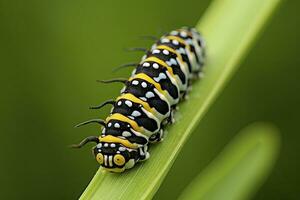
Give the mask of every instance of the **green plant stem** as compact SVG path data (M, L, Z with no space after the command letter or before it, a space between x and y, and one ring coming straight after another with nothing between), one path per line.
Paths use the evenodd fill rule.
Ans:
M233 73L238 68L238 64L248 51L250 47L257 35L264 26L268 18L272 14L280 0L253 0L249 1L237 0L215 0L206 12L204 16L197 26L197 29L201 31L206 39L208 59L205 70L205 76L202 80L196 81L193 85L193 91L190 93L189 100L181 104L179 111L175 114L176 123L166 129L167 133L165 140L161 144L153 145L150 150L151 156L149 160L122 174L115 174L104 172L100 168L89 185L81 196L81 199L151 199L155 193L169 170L182 147L213 101L224 87L226 83Z
M219 199L228 200L250 199L256 191L270 173L278 156L279 150L279 137L278 130L271 125L262 123L257 123L248 127L238 134L234 140L228 144L218 157L191 182L184 190L179 199L184 200L215 200Z

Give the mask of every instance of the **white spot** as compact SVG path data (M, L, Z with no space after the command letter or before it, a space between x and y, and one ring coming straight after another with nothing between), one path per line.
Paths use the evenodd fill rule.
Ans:
M157 54L160 53L160 50L156 49L152 51L153 54Z
M164 38L160 41L163 43L169 43L171 41L167 38Z
M124 147L119 147L119 151L125 151L127 149Z
M128 107L132 107L132 102L128 100L126 100L125 103Z
M176 59L172 58L171 57L170 61L172 64L177 65L177 63Z
M131 133L127 131L124 131L122 134L122 136L126 137L130 137L131 135Z
M179 45L179 42L176 40L172 40L172 43L175 45Z
M119 123L115 123L114 126L116 128L120 128L120 124Z
M123 105L122 104L122 102L120 101L116 104L119 106Z
M148 100L144 97L140 97L141 100L146 101Z
M173 31L172 30L171 35L177 35L178 33L178 31Z
M102 130L103 135L105 133L106 129L104 127Z
M186 54L186 52L184 48L180 48L178 51L180 52L178 53L185 54Z
M141 86L144 88L148 87L147 86L147 83L146 82L142 82Z
M143 64L144 67L149 67L150 65L150 63L146 62L144 63Z
M145 98L151 98L155 97L154 93L152 92L147 92L145 96L147 97Z
M102 146L101 142L100 144L99 142L97 145L97 148L101 148Z
M116 144L112 143L111 142L110 147L114 148L115 146L116 148Z
M108 147L109 146L108 143L104 143L104 147Z
M133 81L132 82L133 85L138 85L139 83L139 81L135 80Z
M177 65L177 61L173 58L170 59L170 60L166 62L169 66L176 65Z
M134 120L134 117L132 116L129 116L127 117L131 119Z
M163 50L163 54L168 55L169 55L169 51L167 50Z
M193 40L191 39L186 39L186 42L191 45L193 45Z
M111 127L112 125L111 121L109 124L108 122L108 127Z
M187 37L187 33L183 31L179 33L181 34L180 35L183 37Z
M141 113L138 111L133 111L131 115L135 117L137 117L141 116Z
M164 73L160 73L159 76L154 78L155 81L158 82L161 80L166 79L167 78L165 74Z
M152 65L154 69L158 69L159 67L160 66L156 63L152 63L154 64Z

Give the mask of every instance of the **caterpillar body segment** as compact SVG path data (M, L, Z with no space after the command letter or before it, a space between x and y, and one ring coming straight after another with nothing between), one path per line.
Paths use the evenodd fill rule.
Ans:
M195 59L188 45L186 45L186 42L180 38L175 36L166 36L159 40L156 44L152 46L153 49L157 47L158 46L165 46L169 47L179 53L182 58L183 61L187 64L190 75L192 74L192 69L193 63Z
M149 77L150 77L159 85L162 90L167 92L167 94L170 104L173 105L177 104L179 101L180 96L180 92L179 87L175 79L169 72L165 67L156 62L152 61L145 61L138 65L136 69L135 74L145 74Z
M159 114L157 117L158 117L162 120L166 119L170 114L170 108L171 106L166 98L163 94L159 92L159 90L155 88L155 86L146 80L139 78L132 78L123 92L123 94L131 94L136 97L143 101L148 103L150 107L155 109Z
M179 55L164 49L162 49L162 46L160 49L156 48L150 51L146 54L148 58L149 57L154 57L161 61L161 62L165 64L172 69L171 71L179 87L181 92L186 91L186 90L188 86L188 73L186 67L182 61L180 60L179 59L177 55ZM147 59L146 57L145 61Z
M119 113L123 115L128 117L130 119L135 121L139 127L143 127L144 131L143 134L149 136L150 136L154 133L158 132L160 129L160 123L159 119L155 117L152 113L148 112L144 107L137 103L135 103L127 99L121 99L117 101L112 110L111 114Z

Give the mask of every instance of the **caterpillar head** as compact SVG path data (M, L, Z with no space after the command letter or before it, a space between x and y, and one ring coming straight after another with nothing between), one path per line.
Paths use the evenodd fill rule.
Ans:
M126 169L132 168L138 160L138 151L135 149L128 148L124 146L125 145L118 143L114 143L100 142L94 147L93 151L96 159L99 164L104 168L109 171L114 172L122 172Z

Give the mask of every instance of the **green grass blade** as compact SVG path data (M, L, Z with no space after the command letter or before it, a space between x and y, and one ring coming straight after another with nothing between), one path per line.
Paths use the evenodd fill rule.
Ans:
M197 27L203 34L206 39L208 50L208 61L206 65L205 76L201 81L198 81L193 84L193 90L190 94L189 100L181 104L180 108L175 117L177 122L166 130L168 133L165 140L161 144L153 145L150 151L152 156L149 160L122 174L113 174L104 172L100 169L82 195L80 199L150 199L154 195L173 163L176 157L187 139L216 97L220 92L229 78L237 68L239 63L248 50L257 35L263 27L269 17L275 9L278 4L279 0L253 0L249 1L237 0L215 0L209 8L200 22Z
M277 129L270 125L259 123L251 126L242 131L230 144L226 146L223 152L202 172L188 185L181 195L179 199L184 200L202 200L216 200L220 199L225 200L234 200L249 199L256 191L270 173L273 167L279 151L279 135Z

